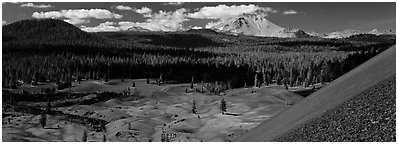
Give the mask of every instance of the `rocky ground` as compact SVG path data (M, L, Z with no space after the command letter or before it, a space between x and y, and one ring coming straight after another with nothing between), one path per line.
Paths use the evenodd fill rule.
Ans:
M396 89L395 76L393 76L364 91L358 95L340 105L309 121L299 126L287 133L273 140L281 142L283 141L298 142L296 141L329 142L360 142L364 141L369 142L396 142Z

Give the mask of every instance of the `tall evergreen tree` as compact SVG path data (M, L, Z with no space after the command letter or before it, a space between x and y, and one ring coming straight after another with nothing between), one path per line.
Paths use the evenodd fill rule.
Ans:
M194 88L193 84L194 86L194 76L192 76L191 80L191 84L190 88L193 89Z
M227 107L226 108L226 103L224 99L222 99L221 102L221 106L220 107L222 114L225 114Z
M39 77L38 73L35 71L33 75L33 85L38 85Z
M102 140L104 142L108 141L106 139L106 135L104 133Z
M83 132L82 138L82 142L86 142L87 140L87 131L85 129Z
M290 80L289 78L289 83L290 87L293 87L295 81L294 80L294 68L291 68L290 71L289 76Z
M108 82L109 80L108 74L106 72L104 75L104 82Z
M193 103L192 111L195 115L197 113L196 108L196 103L194 98Z
M310 87L308 86L312 84L312 69L310 66L308 69L305 85L305 87Z
M263 79L263 85L268 85L267 76L265 70L265 69L264 67L262 71Z
M258 80L258 76L257 72L256 72L254 80L254 87L258 87L258 82L259 84Z
M161 84L164 80L163 79L163 74L161 73L160 72L159 81Z
M42 111L40 120L39 120L42 127L44 129L46 125L46 118L47 120L46 116L46 112L44 111Z

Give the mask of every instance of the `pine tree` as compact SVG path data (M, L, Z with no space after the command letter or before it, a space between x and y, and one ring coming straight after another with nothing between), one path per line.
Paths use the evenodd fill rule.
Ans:
M204 93L204 82L202 80L201 85L201 93Z
M69 99L71 97L71 93L72 93L71 89L71 85L70 84L68 91Z
M289 76L290 78L289 83L290 87L293 87L295 81L294 80L294 74L293 73L294 69L292 68L291 68Z
M222 99L221 104L221 108L220 106L222 114L224 114L225 113L227 108L226 107L226 103L224 99Z
M282 77L281 74L278 73L276 76L276 81L277 85L281 85L282 83L281 79L282 81Z
M169 142L168 136L167 135L164 130L165 129L162 129L161 136L161 142Z
M192 76L191 83L191 89L193 89L194 80L194 76Z
M320 82L322 85L325 81L324 80L325 71L322 67L320 73L319 78Z
M106 142L106 135L104 133L102 141L105 142Z
M305 87L309 87L310 84L311 86L312 75L312 71L311 66L308 70L306 79L305 80Z
M154 109L158 109L158 102L156 100L155 104Z
M268 85L266 72L265 71L265 67L262 72L263 76L263 85Z
M162 84L163 80L163 75L164 74L160 73L159 82L161 82Z
M78 84L81 84L82 78L79 73L77 77Z
M40 120L39 120L42 127L44 130L46 123L46 118L47 120L45 111L42 111Z
M82 142L86 142L87 140L87 131L85 130L83 131Z
M254 82L254 87L258 87L258 75L256 71Z
M104 75L104 82L108 82L109 81L108 74L106 72Z
M192 111L195 115L197 113L196 108L196 103L194 98L193 103Z

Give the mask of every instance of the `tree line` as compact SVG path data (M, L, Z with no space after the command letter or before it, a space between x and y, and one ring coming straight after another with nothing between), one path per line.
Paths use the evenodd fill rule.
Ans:
M85 54L65 51L48 51L43 53L39 52L24 51L14 52L3 52L3 86L13 88L22 83L27 83L36 85L39 82L57 82L57 84L74 81L80 81L86 79L104 80L114 78L156 78L163 74L164 79L175 80L183 82L189 82L192 75L196 77L196 82L211 82L220 81L231 84L230 88L241 87L245 84L253 86L267 85L273 83L295 86L303 84L307 86L314 83L325 82L329 82L333 80L367 60L387 48L390 45L385 45L381 47L374 47L365 50L346 52L337 51L327 52L286 52L282 53L274 52L270 53L266 52L224 53L220 54L197 50L165 49L159 49L146 53L146 51L130 51L121 49L113 54L97 52L96 54L90 53ZM258 82L253 82L255 78Z

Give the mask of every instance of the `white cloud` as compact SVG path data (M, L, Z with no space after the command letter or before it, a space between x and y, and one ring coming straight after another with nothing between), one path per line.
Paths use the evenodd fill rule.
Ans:
M32 3L26 3L19 6L23 7L27 7L40 8L50 8L54 6L48 4L47 5L45 4L36 5Z
M157 13L150 13L153 11L148 8L144 7L137 11L137 13L143 14L144 17L148 17L150 19L148 19L144 22L129 22L123 21L125 22L119 22L119 25L121 25L121 29L125 30L131 27L136 26L144 28L153 31L175 31L183 29L182 23L188 20L190 20L186 18L186 14L185 14L187 10L185 8L177 9L176 11L172 12L160 11Z
M290 9L291 10L287 10L282 13L285 15L292 15L297 14L297 11Z
M199 26L195 26L190 29L202 29L204 28Z
M7 23L7 22L3 20L2 21L2 25L8 24Z
M269 7L260 7L257 5L250 4L248 5L238 5L240 6L235 5L229 6L225 5L211 6L210 7L206 6L201 8L197 12L191 13L188 15L190 18L203 19L221 19L233 17L240 15L244 13L251 14L261 14L276 13L277 11Z
M134 10L132 8L128 6L119 5L115 7L116 9L121 10Z
M92 27L81 26L81 28L83 31L90 32L105 32L116 31L120 31L121 29L119 27L115 26L116 24L115 22L111 22L107 21L108 22L100 23L98 26Z
M97 26L93 27L83 27L80 29L91 32L106 31L115 31L126 30L132 27L141 27L145 29L147 29L151 31L173 31L182 30L183 28L183 22L190 20L186 18L186 14L185 14L187 10L183 8L182 8L172 12L160 11L156 13L151 14L145 22L141 22L123 21L116 23L118 24L109 22L107 23L103 23ZM144 15L149 14L143 12L142 14Z
M173 31L180 30L183 28L182 24L184 23L182 22L188 21L185 14L186 10L184 7L173 12L168 12L160 11L157 13L153 14L151 18L146 21L145 25L147 25L144 28L154 31L160 30L165 31Z
M85 23L89 22L88 18L103 19L113 19L111 18L119 19L123 16L122 15L110 12L109 10L103 9L71 9L67 10L54 11L44 12L34 12L31 17L38 18L63 18L67 19L65 21L70 23L73 24L78 24Z
M134 12L141 14L145 17L151 17L152 15L152 9L151 9L147 7L143 7L139 9L135 9L132 11L136 11Z
M134 9L134 11L140 14L147 14L152 13L152 9L151 9L147 7L143 7L140 9Z
M181 5L185 2L168 2L166 3L162 3L162 5Z

